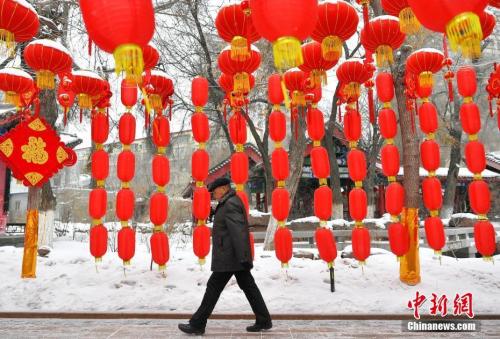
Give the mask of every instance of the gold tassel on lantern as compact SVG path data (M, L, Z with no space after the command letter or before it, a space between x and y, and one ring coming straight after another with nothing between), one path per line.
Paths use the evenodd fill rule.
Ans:
M408 35L414 35L418 33L421 29L421 24L416 17L411 7L406 7L399 13L400 31Z
M152 108L154 110L158 112L163 110L162 99L160 95L156 94L153 94L149 96L149 101Z
M239 61L243 61L247 60L250 56L250 53L248 45L248 40L244 37L240 36L236 36L232 39L231 44L231 59Z
M22 278L36 278L37 251L38 237L38 210L34 209L27 210L27 219L25 229L24 252L23 256L22 269Z
M38 88L43 90L46 89L51 90L55 88L55 84L54 75L51 71L45 70L41 70L36 72L36 76L37 86Z
M419 74L419 85L424 88L433 87L434 83L433 77L433 73L428 71L427 71Z
M343 42L338 36L334 36L330 35L323 39L322 44L322 54L324 59L328 61L335 61L339 59L342 55Z
M306 106L306 101L304 92L298 91L293 91L292 94L292 105L295 106Z
M355 99L359 98L360 94L360 84L355 82L351 82L344 87L343 92L347 97L348 98Z
M280 70L291 69L289 68L297 67L303 64L303 57L301 47L301 42L297 38L293 37L282 37L273 42L273 48L274 60L276 68Z
M78 106L82 109L92 109L92 100L90 96L86 94L82 93L78 95Z
M138 79L141 79L144 67L143 54L142 49L140 46L133 44L124 44L117 47L113 53L115 61L115 70L117 74L124 72L126 73L126 79L134 83L138 83Z
M240 72L242 73L236 73L233 78L234 82L234 86L233 89L235 92L242 93L248 93L250 90L250 81L248 73L244 72Z
M10 104L16 107L19 107L20 103L20 97L18 93L12 91L8 91L6 92L5 93L4 101L6 104Z
M316 88L321 86L323 85L327 85L327 75L325 71L323 70L313 70L311 73L311 78L312 86Z
M391 47L387 45L381 45L377 47L376 52L376 59L377 67L385 67L393 64L393 51Z
M470 59L476 59L480 57L481 51L480 41L482 40L483 35L479 18L474 12L465 12L454 17L446 26L446 34L449 41L451 49L454 51L461 51L465 58Z
M12 56L14 55L15 45L15 38L13 33L4 29L0 29L0 44L2 52L6 51L4 52L6 56Z

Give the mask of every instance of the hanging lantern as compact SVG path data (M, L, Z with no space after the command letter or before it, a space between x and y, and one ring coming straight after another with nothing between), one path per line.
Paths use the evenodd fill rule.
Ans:
M289 202L290 198L289 193L285 188L277 188L273 190L272 197L272 214L275 219L279 221L285 221L288 217L289 211L289 207L290 203Z
M319 218L321 222L331 219L332 210L333 196L332 191L330 187L326 185L322 185L314 191L314 212L315 216Z
M133 152L127 150L119 153L117 163L117 176L123 183L128 183L132 180L135 175L135 156Z
M496 19L495 15L491 12L487 10L484 10L479 16L481 27L481 28L483 35L483 40L484 40L490 36L493 32L496 24Z
M284 181L288 178L289 174L289 162L288 155L287 151L283 148L278 148L273 151L271 161L273 178L278 181Z
M488 258L493 256L496 250L496 241L495 243L496 234L495 230L491 222L482 220L475 222L474 229L474 238L476 247L478 251L483 257Z
M423 167L429 172L433 173L439 168L440 162L440 151L439 144L434 140L426 140L421 144L420 149L421 159Z
M102 222L97 222L105 216L107 208L107 193L105 189L101 188L95 188L90 192L89 197L89 205L88 203L89 214L93 220L95 220L97 225Z
M355 227L352 232L352 243L353 255L355 259L359 261L363 264L370 255L370 237L369 230L364 227Z
M136 104L137 100L137 85L133 82L128 81L127 79L123 79L121 82L121 101L124 106L129 110Z
M280 111L273 111L269 117L269 134L271 138L274 142L281 142L285 139L286 135L286 117L284 113Z
M359 98L360 94L360 86L371 78L372 73L369 68L361 59L352 58L342 63L338 68L336 72L338 80L344 85L343 92L347 98L355 101Z
M245 12L240 4L232 4L221 7L215 20L215 26L220 37L227 42L231 44L231 57L235 60L243 61L250 57L249 46L260 39L260 36L257 32L252 22L252 17Z
M80 0L80 7L83 19L90 38L94 43L107 53L113 53L115 61L115 68L117 74L125 72L128 78L139 81L143 72L144 66L144 62L142 49L146 46L153 36L155 26L154 11L152 0L135 0L110 2L103 0Z
M301 42L310 36L316 25L318 14L318 0L311 0L297 1L292 4L278 0L250 0L249 5L251 12L252 21L258 33L273 44L274 59L276 68L281 69L286 69L299 66L303 63L303 59L301 51Z
M433 74L436 73L442 69L444 62L444 54L440 51L436 49L430 48L423 48L411 53L406 62L407 67L408 71L419 76L419 85L422 87L432 87L434 83Z
M92 141L98 145L104 144L108 138L109 132L109 122L108 118L105 114L98 113L91 115L91 137Z
M480 112L478 107L475 103L471 102L469 103L464 103L460 108L460 118L463 130L470 135L475 135L479 132L481 127L481 123Z
M123 260L123 265L129 265L131 260L135 254L135 230L130 227L123 227L118 233L118 253L119 257Z
M430 0L407 0L417 18L424 27L436 32L445 33L450 43L452 50L457 51L461 51L466 58L473 59L477 58L481 55L480 42L483 36L479 19L479 16L488 4L488 0L474 0L458 2L454 0L442 0L438 1Z
M387 212L392 216L396 216L400 215L403 209L405 200L405 192L403 187L400 183L396 182L391 182L387 187L385 193L385 207Z
M348 109L344 117L344 134L346 138L350 143L358 141L361 135L361 114L357 111L352 109Z
M308 135L311 140L317 141L322 140L325 134L325 129L324 118L323 114L318 108L312 108L308 110L306 118L307 122L307 127Z
M288 70L283 77L286 88L290 91L293 106L306 106L305 95L308 74L296 68Z
M320 258L323 260L331 267L333 266L333 263L337 256L337 251L336 244L333 232L329 229L324 227L318 227L315 232L315 240L318 250Z
M491 207L491 194L487 183L483 180L474 180L468 187L468 191L471 208L474 212L480 216L486 216L489 211Z
M31 90L33 86L33 80L31 76L26 72L20 69L14 68L5 68L0 70L0 90L5 93L4 102L12 105L18 108L21 104L20 96L25 93Z
M268 99L271 104L276 105L280 105L284 100L284 95L282 85L282 80L280 75L278 74L272 74L268 79Z
M208 118L206 115L200 112L195 112L191 118L191 124L194 138L197 143L204 144L209 140L210 136L210 132Z
M427 241L430 247L436 252L440 253L445 244L446 238L442 221L439 217L429 217L425 219L424 225Z
M409 5L407 0L381 0L381 4L384 11L390 15L394 16L399 17L400 26L400 30L405 34L410 35L416 34L421 30L421 25Z
M275 252L277 257L281 262L283 267L287 267L289 262L292 257L293 253L292 232L288 228L284 227L279 227L276 231L274 237Z
M471 172L475 174L479 174L486 169L486 161L485 150L484 146L481 142L477 141L469 141L465 146L465 159L467 167Z
M233 182L237 185L242 185L248 181L248 157L246 153L242 152L235 152L231 157L231 165L230 163L231 171L231 178Z
M246 143L247 139L247 127L245 117L240 113L235 113L229 120L229 126L230 138L234 145L242 145Z
M410 245L410 238L408 228L401 223L393 223L389 225L388 232L388 236L391 252L395 254L398 258L404 256L408 252Z
M321 146L320 146L318 147L313 147L310 153L312 170L315 177L319 179L326 178L330 176L330 164L327 149Z
M160 58L160 56L157 47L151 42L146 45L142 47L143 58L144 62L144 71L148 71L154 68L157 64Z
M195 254L199 259L200 264L203 265L207 256L210 251L210 229L204 224L195 227L193 233L193 249Z
M11 0L1 0L0 23L0 39L1 49L5 51L4 56L10 56L14 54L15 47L15 43L25 42L30 40L37 34L39 27L39 19L35 10L27 1Z
M162 153L166 147L170 144L170 124L168 119L162 115L158 115L153 121L152 131L154 144L159 148Z
M209 166L209 156L207 152L203 149L199 149L192 153L192 160L191 164L192 170L192 175L193 179L197 182L201 182L205 181L208 176Z
M384 145L381 151L381 156L382 168L384 175L390 178L394 178L398 175L400 167L400 157L398 148L394 145L388 144Z
M73 106L75 98L75 94L72 89L71 73L67 73L69 74L59 75L59 85L57 89L57 95L56 97L59 104L63 109L64 115L63 121L66 126L67 120L67 114L70 108Z
M399 28L399 19L391 16L383 15L370 20L368 25L361 29L360 40L365 49L376 53L376 61L377 67L386 67L393 64L393 51L399 48L407 37Z
M101 149L96 151L92 154L91 167L92 177L97 181L98 185L104 181L109 175L109 158L108 153Z
M148 98L152 108L157 112L161 112L164 107L164 98L169 97L173 94L174 90L174 86L172 81L165 72L157 70L152 70L149 75L147 74L143 74L143 81L146 85L148 96Z
M348 152L347 159L347 164L350 178L355 182L363 181L366 177L367 171L367 166L365 154L364 152L357 149L354 149Z
M170 166L169 159L165 156L158 154L153 157L152 168L152 174L153 180L156 185L160 187L164 187L169 184L170 178Z
M311 85L314 87L320 87L327 84L327 76L326 72L334 67L337 63L339 59L327 60L323 57L321 44L317 42L312 42L302 45L302 52L304 60L303 64L298 67L305 72L310 74L311 80Z
M201 110L203 106L207 104L209 95L208 88L208 80L203 77L197 77L192 80L191 96L193 104L196 108Z
M419 116L420 127L423 133L428 134L432 134L436 132L438 127L438 119L436 107L430 102L424 102L419 108L418 112Z
M193 198L193 214L197 220L205 220L209 218L210 212L210 194L206 187L198 187L194 189Z
M361 188L353 188L349 193L349 210L351 218L356 221L361 221L366 218L367 210L367 196L365 191Z
M325 1L318 5L318 20L315 28L311 35L312 39L321 43L323 57L329 61L336 61L342 56L343 44L346 41L356 32L359 20L357 13L354 7L345 1L339 0L337 1Z
M397 120L396 115L393 109L388 108L384 108L379 111L378 118L378 122L381 134L384 139L394 139L397 134Z
M235 87L234 84L234 78L233 76L222 73L218 80L218 83L222 90L228 95L242 94L247 95L248 93L249 92L241 93L234 92ZM255 84L255 78L251 73L249 76L250 91L254 88Z
M104 80L96 74L90 71L73 71L72 76L72 83L73 91L76 95L78 99L78 106L82 109L92 109L93 107L92 98L97 96L101 93Z
M108 235L106 227L101 224L94 226L90 228L89 238L90 252L93 257L95 257L96 262L101 261L107 250L108 242Z
M151 196L150 201L150 219L152 224L156 226L163 225L166 221L168 217L168 198L165 194L160 192L156 192Z
M154 232L150 239L151 251L152 258L155 263L159 265L159 270L164 270L165 266L169 259L169 245L168 238L165 232Z
M440 180L435 177L428 177L423 180L422 185L423 198L425 207L430 211L436 213L442 206L442 192Z
M133 143L135 139L136 127L136 122L135 118L131 113L127 112L120 117L119 124L119 139L121 143L125 145L129 145Z
M233 76L234 82L234 86L233 91L243 93L247 93L251 90L250 83L250 74L256 71L260 65L261 61L261 55L259 50L255 47L251 45L250 57L244 61L232 60L230 46L223 49L218 58L218 65L220 70L227 75Z
M118 219L123 222L126 222L132 218L134 214L135 196L132 190L128 189L120 189L116 197L116 214Z

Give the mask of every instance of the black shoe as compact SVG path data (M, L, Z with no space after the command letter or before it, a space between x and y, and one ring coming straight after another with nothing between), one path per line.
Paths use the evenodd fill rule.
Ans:
M272 328L272 322L268 322L270 323L261 324L255 323L254 325L246 327L247 332L257 332L264 331L268 330Z
M183 332L189 334L202 335L205 333L205 329L203 328L196 328L189 324L178 324L178 328Z

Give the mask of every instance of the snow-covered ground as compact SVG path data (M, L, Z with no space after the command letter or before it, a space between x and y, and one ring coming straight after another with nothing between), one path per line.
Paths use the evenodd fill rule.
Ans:
M86 242L63 240L56 241L49 258L38 258L37 279L21 280L22 248L0 247L0 311L104 311L145 312L193 312L200 303L210 271L210 258L202 270L192 252L191 243L181 241L182 236L171 240L171 257L167 267L167 278L163 277L155 268L150 272L150 256L145 243L138 238L136 255L125 273L117 254L108 252L97 269ZM329 278L326 264L320 260L292 258L286 275L272 252L264 252L260 244L256 248L255 266L253 273L271 312L278 313L390 313L412 314L407 305L417 291L431 299L432 293L447 295L449 302L447 307L453 311L453 300L456 293L461 295L468 292L473 293L473 309L476 314L497 313L500 296L500 256L496 256L494 265L479 259L458 259L443 257L442 264L434 258L431 250L421 249L421 268L422 284L412 287L399 282L399 266L393 254L374 248L363 272L354 259L336 257L336 293L330 293ZM251 312L244 295L239 289L233 278L225 289L214 312ZM427 302L420 313L428 313L431 302Z

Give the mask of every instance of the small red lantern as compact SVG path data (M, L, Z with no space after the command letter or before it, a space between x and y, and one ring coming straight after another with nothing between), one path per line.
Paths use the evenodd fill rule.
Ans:
M209 156L206 150L202 149L199 149L192 153L192 163L191 161L192 175L193 179L197 182L201 182L205 181L208 176L209 164Z
M360 86L371 78L372 74L371 70L361 59L351 58L340 65L337 69L336 73L338 79L343 86L344 84L343 92L347 99L356 100L360 97Z
M483 180L475 180L468 186L468 190L469 198L472 210L477 214L482 216L486 215L489 211L491 207L491 194L487 183Z
M326 148L321 146L319 147L314 147L311 151L311 163L314 176L319 179L326 178L330 176L330 164L328 154Z
M407 0L381 0L381 4L384 11L390 15L394 16L399 17L399 22L401 31L406 34L410 35L418 33L421 29L421 25L412 10L409 6Z
M325 134L325 129L324 118L323 114L318 108L312 108L308 110L306 118L307 120L307 129L310 140L317 141L322 140Z
M209 217L210 213L210 194L207 189L208 188L202 187L198 187L194 189L193 198L193 214L197 220L205 220Z
M121 181L126 183L131 182L135 175L135 156L133 152L129 151L123 151L118 155L117 166L117 176Z
M495 15L491 12L487 10L484 10L479 16L481 27L481 28L483 35L483 40L490 36L494 29L496 24L496 19Z
M151 42L142 47L144 64L144 68L145 72L150 70L156 66L160 58L159 53L156 46L152 43Z
M315 216L319 218L322 221L331 219L332 210L333 196L332 191L330 187L326 185L322 185L314 191L314 212Z
M337 251L336 244L333 232L329 229L324 227L318 227L315 232L315 240L318 250L320 258L326 262L329 266L333 266L333 263L337 256Z
M351 142L355 142L358 141L361 135L361 114L357 111L349 108L344 116L344 134L347 140Z
M236 145L241 144L245 144L247 140L247 127L245 119L241 113L235 113L229 120L229 129L231 141Z
M439 168L440 162L440 151L439 144L434 140L425 140L420 147L421 158L422 164L425 169L430 172L434 172Z
M278 259L283 264L281 265L286 266L292 257L293 253L292 232L288 228L284 227L279 227L276 231L274 236L275 252Z
M1 2L0 21L0 42L3 46L1 48L6 50L6 55L8 56L12 55L15 49L15 43L29 41L37 34L39 27L39 19L36 11L27 1L9 0L4 0Z
M370 255L370 234L368 229L364 227L355 227L352 232L352 246L354 258L360 262L364 262Z
M205 114L199 112L195 112L191 118L191 124L194 138L196 142L203 144L209 140L210 136L210 132L208 119Z
M353 149L348 153L347 160L347 164L350 178L355 182L364 180L366 176L367 172L367 168L366 157L363 151L357 149Z
M272 194L272 214L275 219L279 221L285 221L288 217L289 211L290 199L289 192L284 188L275 188Z
M419 108L419 117L420 127L423 133L428 134L435 133L438 127L438 120L436 108L432 103L428 102L424 102Z
M168 146L170 142L170 125L169 121L165 116L161 115L156 117L153 121L152 129L153 139L154 144L160 149L160 151Z
M133 218L134 212L135 200L135 196L133 191L129 189L120 189L116 197L116 215L119 220L123 221L127 221Z
M469 66L461 66L457 72L457 84L458 90L461 95L466 98L473 97L477 90L477 84L476 73L473 67Z
M91 115L91 137L92 141L98 145L104 144L108 138L109 134L109 122L108 118L105 114L98 113Z
M165 194L160 192L156 192L151 196L150 201L150 219L152 224L156 226L163 225L166 221L168 217L168 198Z
M384 108L379 111L378 117L378 121L381 135L385 139L392 139L396 137L397 133L397 119L394 110L388 108Z
M223 73L222 73L218 80L218 83L221 88L229 97L233 96L237 96L239 94L248 94L248 92L243 92L235 91L234 81L234 77L230 75ZM250 85L249 90L253 89L255 85L255 77L251 74L249 74L249 83ZM232 101L234 104L234 99Z
M107 193L105 189L101 188L95 188L90 192L89 197L89 205L88 203L89 215L93 218L91 219L97 220L101 219L105 216L107 209Z
M433 74L441 70L444 64L444 54L440 51L436 49L430 48L424 48L411 53L406 62L407 70L412 73L419 76L419 83L420 87L433 87L434 82L433 78Z
M130 81L126 79L123 79L121 83L121 100L123 105L129 109L135 105L137 101L137 85L133 82Z
M106 180L109 174L109 158L108 153L103 150L97 150L92 154L91 165L91 169L92 177L98 182Z
M274 105L279 105L284 101L284 97L282 87L282 80L280 75L278 74L272 74L268 79L268 96L269 102Z
M198 108L198 107L202 107L206 105L208 101L209 92L208 91L208 81L206 78L202 77L197 77L193 79L191 92L193 105Z
M203 264L207 255L209 254L210 250L210 230L207 226L203 224L204 225L199 225L194 228L193 235L193 246L194 254L199 258L200 264Z
M401 213L404 206L405 200L405 192L403 187L400 183L396 182L391 182L387 187L385 193L385 207L387 212L392 216L397 216Z
M385 176L390 177L395 177L398 175L400 167L400 157L398 148L394 145L388 144L382 147L381 154L382 169Z
M148 74L143 74L143 81L146 85L148 96L149 101L153 109L157 112L162 112L165 106L165 102L169 97L173 95L174 91L174 87L173 82L168 76L165 72L157 70L153 70Z
M349 212L352 219L356 221L361 221L366 218L367 210L367 196L365 191L361 188L353 188L349 193Z
M238 185L242 185L248 181L248 172L249 166L248 157L246 153L242 152L235 152L231 157L231 162L230 166L231 170L231 178L234 183Z
M120 142L124 145L128 145L132 144L135 140L136 126L136 119L131 113L127 112L120 117L119 124L119 136Z
M273 151L271 161L273 178L278 181L283 181L287 179L289 175L289 160L287 151L283 148L278 148Z
M293 106L306 106L305 95L306 88L308 76L308 74L298 69L292 69L285 72L283 77L286 87L290 92Z
M474 228L474 238L476 247L478 251L482 256L487 257L491 257L495 253L496 249L496 243L495 241L496 237L496 233L492 223L486 220L480 220L475 223Z
M29 91L33 88L33 80L30 75L26 72L22 70L14 68L5 68L0 70L0 90L5 92L4 102L13 105L20 108L21 104L20 96L25 93Z
M259 50L255 47L251 45L251 50L250 57L243 61L234 60L231 56L231 51L229 47L225 48L220 54L218 58L218 66L223 73L233 76L234 80L234 92L247 93L251 90L250 81L250 74L257 70L261 62L261 56Z
M391 73L385 72L377 74L375 82L378 96L380 101L384 103L390 103L394 97L394 82Z
M445 235L444 228L442 221L439 217L429 217L425 219L424 225L427 241L429 245L434 251L440 252L444 246L446 239Z
M438 211L442 206L442 195L441 182L435 177L428 177L423 180L422 185L423 198L425 207L430 211Z
M482 172L486 167L486 163L485 150L484 146L481 142L477 141L469 141L465 146L465 159L467 167L472 173L477 174Z
M89 242L91 255L94 256L96 261L100 261L105 254L107 250L108 240L108 235L106 227L101 224L91 227L90 232L90 237L89 235L90 240Z
M119 257L124 261L124 265L128 265L135 254L135 231L130 227L123 227L118 233L118 253Z
M480 113L478 106L473 102L468 103L463 103L460 108L460 118L463 130L469 135L473 135L477 134L480 130L481 126L481 122Z
M389 226L388 231L388 236L391 250L397 257L401 257L405 255L408 251L410 246L410 238L408 228L401 223L393 223Z
M269 134L271 138L274 142L281 142L285 139L286 135L286 117L284 113L280 111L273 111L269 117Z
M157 154L153 157L152 166L152 175L154 183L160 187L165 187L169 183L170 179L170 166L169 159L165 156Z
M72 84L73 92L77 95L78 99L78 104L81 109L92 109L93 105L92 98L98 96L101 92L104 84L104 80L96 74L90 71L79 70L81 71L73 71L72 76Z
M327 76L326 72L332 68L337 64L338 60L339 59L327 60L323 57L321 44L317 42L312 42L302 45L302 51L304 63L298 67L303 71L310 74L311 84L314 87L320 87L324 84L327 84Z
M151 237L150 241L152 258L155 263L159 265L159 270L164 270L165 266L169 259L169 243L168 238L165 232L155 232Z

